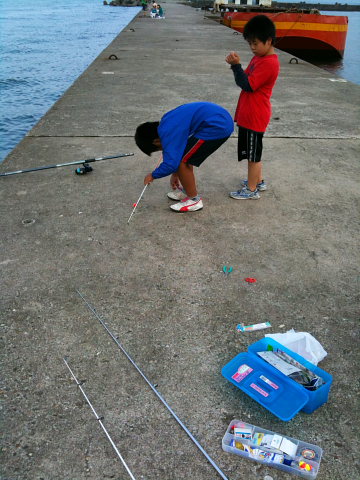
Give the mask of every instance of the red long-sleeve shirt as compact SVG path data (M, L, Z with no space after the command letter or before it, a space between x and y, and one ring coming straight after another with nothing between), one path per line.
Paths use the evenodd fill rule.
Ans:
M252 92L242 91L240 95L235 114L235 120L238 126L259 132L265 132L271 117L271 104L270 100L273 88L278 76L280 69L279 61L276 54L261 56L254 56L245 70Z

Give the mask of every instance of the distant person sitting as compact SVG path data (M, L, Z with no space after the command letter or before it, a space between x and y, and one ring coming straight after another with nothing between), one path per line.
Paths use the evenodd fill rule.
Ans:
M158 16L158 12L157 8L154 7L154 3L153 6L150 12L150 17L152 18L156 18Z
M162 7L160 6L162 5L158 5L158 14L159 18L165 18L164 13L164 11Z

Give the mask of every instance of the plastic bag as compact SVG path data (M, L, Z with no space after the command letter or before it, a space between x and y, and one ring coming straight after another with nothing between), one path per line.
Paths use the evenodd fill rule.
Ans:
M269 334L264 336L271 338L296 353L297 353L312 363L312 364L317 365L327 354L327 353L322 346L310 333L304 332L297 332L293 329L292 329L285 333Z

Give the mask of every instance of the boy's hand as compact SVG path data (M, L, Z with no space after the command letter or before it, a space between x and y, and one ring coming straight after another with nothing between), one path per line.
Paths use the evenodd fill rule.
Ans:
M225 59L228 64L233 65L240 64L240 56L235 52L230 52Z
M153 178L151 173L149 173L149 174L145 176L144 181L144 185L151 184L149 183L153 182L154 178Z
M182 187L179 180L178 175L174 173L174 175L173 173L170 178L170 182L171 188L174 190L179 189L183 188Z

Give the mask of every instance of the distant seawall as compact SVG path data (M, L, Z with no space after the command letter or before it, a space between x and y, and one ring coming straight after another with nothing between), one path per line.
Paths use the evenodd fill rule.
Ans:
M308 2L293 3L291 2L279 2L273 1L271 7L264 7L262 8L275 9L281 9L285 10L292 9L300 10L339 11L360 11L360 5L353 5L336 3L334 4L306 3ZM261 0L258 1L260 5L256 5L236 4L229 0L228 4L222 6L225 8L234 9L242 8L240 9L246 10L250 9L254 12L257 7L261 7ZM214 2L211 0L191 0L190 6L197 8L208 9L214 7Z
M286 2L272 2L272 6L275 7L289 9L294 8L299 10L304 9L308 10L309 9L315 9L325 11L360 11L360 5L356 5L342 4L339 3L331 4L309 3L305 2L296 3Z

